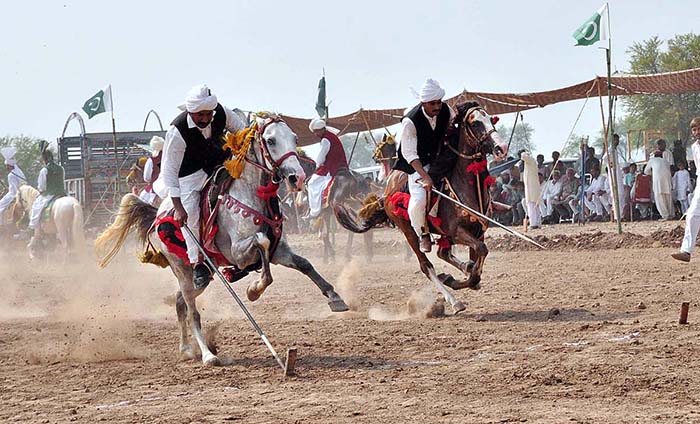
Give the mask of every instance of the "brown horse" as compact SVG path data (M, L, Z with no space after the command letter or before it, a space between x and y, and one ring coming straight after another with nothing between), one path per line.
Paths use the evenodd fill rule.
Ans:
M317 219L317 224L324 247L323 256L324 263L335 260L335 251L334 247L335 241L331 242L331 228L334 215L334 210L339 206L349 204L359 206L365 196L369 195L372 190L370 182L360 175L346 169L342 169L334 178L329 191L327 205L325 202ZM364 234L365 256L367 260L371 260L373 255L373 242L371 233ZM352 256L353 236L353 232L349 233L345 253L345 258L349 260Z
M368 198L366 207L360 214L364 218L358 218L357 214L342 205L336 206L335 211L339 224L352 232L363 233L374 227L391 222L402 231L419 262L421 270L437 287L456 313L465 309L464 304L456 299L444 286L457 290L464 288L479 289L483 267L488 251L483 239L489 223L449 201L443 200L439 203L437 216L442 224L439 229L433 227L433 233L440 234L444 242L439 244L438 257L463 272L467 279L459 281L446 274L437 275L433 265L419 247L419 239L409 221L389 199L406 186L407 174L399 171L391 171L383 197L372 202ZM489 194L487 188L489 177L485 168L486 154L506 155L508 146L503 143L486 111L476 103L465 103L457 107L458 113L450 130L439 159L452 156L447 162L451 171L446 173L445 184L449 195L476 210L490 217L491 211ZM452 244L467 245L470 249L470 261L465 262L452 255Z

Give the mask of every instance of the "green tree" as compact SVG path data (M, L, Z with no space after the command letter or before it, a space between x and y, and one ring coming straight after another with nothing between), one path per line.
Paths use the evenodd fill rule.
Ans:
M521 122L516 124L515 130L509 150L509 156L515 157L520 150L525 150L531 152L536 149L535 143L532 141L533 139L534 130L531 125L525 122ZM506 142L510 139L513 127L502 124L497 127L498 132Z
M356 144L355 141L358 133L346 134L340 137L347 157L350 162L350 168L354 169L376 165L373 156L376 146L369 132L361 132ZM382 140L383 132L374 131L372 135L378 144ZM355 145L354 153L352 153L352 158L350 157L353 147Z
M656 129L665 131L669 139L680 137L683 141L688 141L689 131L688 125L693 116L700 116L700 95L696 92L674 95L645 95L629 96L622 99L629 114L628 124L630 129ZM685 70L700 67L700 36L691 33L677 35L666 42L666 47L664 51L664 42L657 36L641 42L636 42L626 51L630 56L630 72L634 74L649 74ZM668 140L671 145L673 140Z
M28 183L35 186L38 174L42 166L39 149L39 139L28 136L20 135L18 136L8 136L0 137L0 148L10 146L14 146L17 150L15 157L20 168L28 179ZM2 190L5 189L7 173L3 171L3 181Z

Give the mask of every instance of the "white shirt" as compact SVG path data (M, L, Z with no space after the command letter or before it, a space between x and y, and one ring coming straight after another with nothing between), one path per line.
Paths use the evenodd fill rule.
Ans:
M398 139L398 145L397 149L401 147L401 153L409 165L413 160L419 159L417 148L417 131L415 125L411 119L405 116L402 120L401 134ZM421 106L421 111L428 121L432 129L434 130L436 126L437 120L439 114L434 117L429 117L425 112L424 108ZM456 114L452 108L448 106L450 114L449 121L451 123Z
M666 162L670 165L674 165L674 161L672 153L668 150L664 150L662 153L662 158L666 160Z
M599 175L597 178L593 179L588 187L585 192L587 194L595 194L600 191L603 191L607 193L609 189L609 185L607 183L607 179L605 175Z
M19 167L15 165L12 171L8 172L8 195L11 195L13 198L17 194L19 187L24 183L26 183L26 178L23 172Z
M178 176L186 148L186 144L179 131L176 127L171 126L166 134L162 161L160 178L166 187L166 195L173 197L180 197L180 184ZM245 125L241 118L227 107L223 107L226 117L226 130L233 132L244 129ZM211 123L205 128L198 128L188 113L187 120L188 128L197 128L207 140L211 135Z
M657 157L651 157L648 162L644 174L652 176L652 182L654 194L672 194L672 181L670 165L665 159Z
M146 183L153 183L153 171L154 167L153 160L153 156L149 157L145 165L144 164L143 178Z
M675 200L687 200L687 196L692 190L690 176L689 172L685 169L679 170L673 175L672 179L673 185L673 189L675 193Z
M331 145L330 141L326 138L324 137L320 142L320 150L317 157L315 162L316 162L317 167L321 167L325 162L328 153L330 149Z
M47 182L48 169L44 166L40 171L37 182L37 188L40 193L44 192L46 190Z
M697 140L699 141L694 142L691 146L691 150L693 159L696 166L696 170L700 170L700 139Z

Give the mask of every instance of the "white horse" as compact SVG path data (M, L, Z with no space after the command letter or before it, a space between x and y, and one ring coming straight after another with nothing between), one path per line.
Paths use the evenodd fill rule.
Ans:
M64 196L54 201L49 214L49 220L45 222L40 218L41 231L43 235L55 235L66 260L71 253L77 250L81 250L84 244L83 215L82 207L77 199L71 196ZM38 190L29 185L24 185L19 188L15 201L15 208L19 208L27 214L31 214L33 204L39 194ZM33 236L28 246L31 258L35 258L39 255L41 248Z
M241 269L261 263L261 274L259 280L251 283L247 290L248 300L255 301L273 281L269 264L275 264L298 270L308 276L328 299L329 308L335 312L347 311L348 307L332 287L314 268L306 259L293 253L282 234L274 254L270 252L271 241L265 233L265 228L275 226L277 221L267 213L267 203L255 194L269 179L278 182L285 177L293 186L300 187L305 177L297 156L297 137L277 115L265 115L256 119L255 126L256 136L246 154L246 165L240 177L234 180L224 197L217 216L218 230L215 242L217 247L229 262ZM202 333L200 317L195 300L205 289L194 289L192 267L169 252L156 233L149 231L157 214L172 208L171 198L166 199L157 210L131 194L123 196L119 212L112 225L99 236L95 243L102 266L106 265L118 251L132 228L136 230L141 241L148 241L165 256L172 271L178 279L180 289L176 295L176 309L181 331L179 350L185 358L195 359L186 325L188 320L193 336L199 347L203 363L207 365L220 365L220 361L211 351Z

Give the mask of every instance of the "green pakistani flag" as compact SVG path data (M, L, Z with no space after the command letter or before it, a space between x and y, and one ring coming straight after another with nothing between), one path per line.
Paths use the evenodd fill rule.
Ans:
M315 109L319 115L319 117L324 118L326 114L326 88L325 75L319 80L318 89L318 96L316 104Z
M87 114L89 119L90 119L96 115L104 112L112 110L112 104L111 85L108 85L105 89L101 90L93 96L86 101L82 108L85 113Z
M590 18L573 33L573 37L577 40L577 46L589 46L599 41L603 41L608 39L606 28L603 23L607 18L606 13L607 15L608 4L606 3Z

